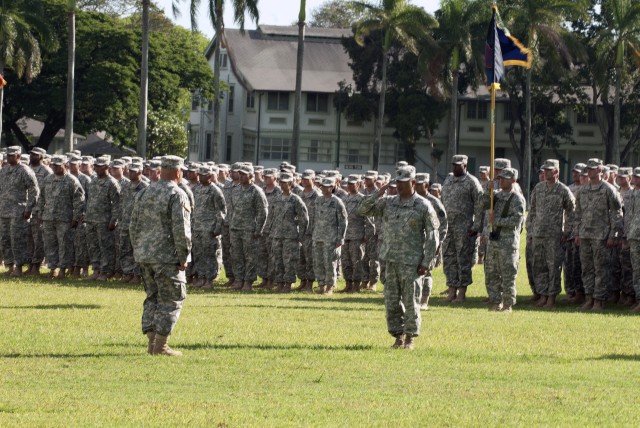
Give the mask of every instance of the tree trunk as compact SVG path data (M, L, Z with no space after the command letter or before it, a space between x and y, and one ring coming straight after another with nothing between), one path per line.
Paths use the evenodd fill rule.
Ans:
M218 163L219 161L218 144L220 128L220 50L222 34L223 30L222 25L223 14L222 5L222 0L216 0L215 14L216 20L215 48L214 69L214 98L213 102L214 114L212 138L212 149L214 162Z
M142 157L146 157L146 133L147 123L148 101L148 59L149 37L149 8L150 0L142 0L142 48L141 71L140 96L139 105L138 130L137 151L138 155Z
M298 27L299 27L298 34L297 59L295 89L294 111L293 126L293 133L291 145L291 158L290 160L293 165L297 165L298 161L298 152L300 137L301 94L302 78L304 54L304 38L305 32L306 4L306 0L301 0L300 7Z
M612 154L612 158L607 160L608 163L620 164L620 149L619 145L620 139L621 94L621 76L622 66L618 63L615 68L615 85L614 108L613 129Z
M452 55L452 82L451 95L449 128L448 157L450 158L457 153L457 116L458 110L457 106L458 102L458 97L459 65L459 56L458 49L455 47Z
M4 87L0 88L0 147L2 142L3 123L2 118L3 120L3 107ZM0 59L0 75L4 75L4 64Z
M75 0L69 0L68 23L68 70L67 81L66 104L65 135L64 148L65 152L70 152L73 150L74 134L74 90L75 54L76 47L75 36L75 9L76 7Z
M383 47L382 72L382 76L378 112L378 119L376 124L373 157L373 170L379 170L379 164L382 140L382 134L384 126L384 121L385 99L387 84L387 70L388 62L387 49Z

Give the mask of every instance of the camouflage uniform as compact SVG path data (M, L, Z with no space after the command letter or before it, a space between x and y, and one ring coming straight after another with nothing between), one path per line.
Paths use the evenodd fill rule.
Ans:
M365 280L363 267L364 247L364 240L368 230L374 228L373 224L369 218L360 214L357 209L364 197L360 192L354 195L348 194L343 200L347 214L347 226L345 236L345 242L341 250L341 263L344 279L347 281L360 282Z
M632 217L629 212L634 201L634 190L631 188L619 191L623 200L623 210L624 236L621 243L619 251L619 262L621 269L620 284L622 293L626 296L636 297L636 294L633 287L633 270L631 260L631 253L630 244L627 235L630 231L631 227Z
M211 182L206 186L201 183L193 188L195 207L192 217L193 251L194 274L209 281L215 279L219 274L220 268L216 255L219 244L219 237L222 233L224 220L227 212L224 197L221 189Z
M271 224L269 225L272 263L274 267L275 275L273 276L274 282L279 283L291 284L296 282L296 267L298 263L300 248L300 244L304 238L309 222L309 218L306 206L299 196L292 193L288 195L282 194L270 203L269 214Z
M626 237L629 244L632 270L633 288L635 293L636 299L640 299L640 189L637 188L633 190L632 197L629 198L629 203L625 207L625 223ZM634 172L637 171L640 176L640 171L637 167Z
M566 220L575 208L575 198L567 186L559 182L549 186L547 182L540 182L535 187L531 197L531 204L527 221L527 235L533 238L534 255L533 260L534 281L537 293L543 296L557 296L561 291L561 277L564 252L563 242L568 238L568 232L565 228Z
M309 223L304 236L301 241L301 246L298 271L298 275L301 280L314 281L316 278L314 273L313 260L313 244L312 237L314 217L315 200L321 196L318 190L314 188L310 193L303 192L300 196L306 207L309 219Z
M91 182L89 186L85 221L87 225L86 234L91 261L94 270L102 274L109 275L115 273L115 261L114 232L108 229L109 224L116 224L120 214L120 189L117 181L111 175L107 175L103 178L95 177Z
M584 295L584 288L582 280L582 271L580 261L580 250L575 241L576 230L574 229L575 223L575 211L567 215L565 227L568 237L564 262L564 279L565 293L569 296L574 296L578 294ZM580 186L572 183L568 187L576 200Z
M124 275L141 275L139 264L135 260L129 232L131 215L136 197L139 192L150 185L140 180L137 183L130 181L122 188L121 199L121 213L117 231L119 235L119 251L121 268Z
M263 191L257 185L251 184L245 189L240 184L232 192L229 205L231 214L229 223L230 229L230 237L232 242L231 251L234 279L238 281L253 283L257 277L257 252L256 239L262 235L267 215L267 202Z
M428 193L425 198L432 206L437 215L439 223L438 231L439 243L434 261L431 266L428 267L431 269L437 265L441 256L442 244L446 237L448 229L448 224L446 211L440 199ZM425 274L422 289L422 296L430 296L432 291L433 281L431 270L430 270Z
M382 219L375 217L370 217L371 226L365 228L365 247L362 265L363 265L364 276L363 280L365 280L374 285L379 280L380 272L380 263L378 259L378 240L380 231L382 227ZM378 192L378 188L374 188L370 190L365 187L361 193L365 196L369 196Z
M399 196L390 196L378 198L376 194L365 197L359 209L360 214L382 218L385 236L380 253L380 259L386 262L386 281L384 289L387 325L389 334L396 337L402 334L409 336L419 336L421 326L420 305L423 278L416 271L419 266L429 267L435 258L436 250L439 244L438 233L439 222L434 209L425 199L415 193L408 201L401 201Z
M275 271L275 267L271 253L271 249L273 245L272 238L270 234L270 230L272 226L272 210L271 208L275 201L282 195L281 187L275 186L270 192L264 191L267 203L268 212L264 232L258 241L258 258L257 275L264 279L274 279Z
M335 286L337 279L337 263L340 256L340 250L338 246L343 246L347 225L347 214L344 204L341 199L334 195L327 199L323 196L317 197L315 201L313 223L312 241L313 245L314 274L320 286Z
M2 239L3 255L7 264L13 264L20 266L31 263L32 259L28 246L28 236L30 228L29 220L24 220L23 213L34 211L39 193L39 187L34 173L29 167L19 163L14 166L8 164L0 170L0 215L0 235Z
M483 193L482 188L476 178L467 173L460 177L450 175L446 178L442 188L442 201L447 214L448 226L448 231L443 243L443 262L444 272L447 279L447 286L456 288L466 287L473 282L471 272L476 243L476 237L468 237L468 230L480 231L481 227L482 213L480 206L480 198Z
M123 234L120 229L122 228L119 222L117 229L114 232L115 263L115 272L120 274L124 273L121 264L122 255L121 252L122 244L120 239ZM127 177L122 177L118 182L119 187L122 192L125 187L127 187L130 181Z
M239 184L234 183L232 180L227 180L223 185L222 189L227 208L227 215L225 218L223 226L223 232L221 240L222 248L222 257L225 273L228 279L234 279L233 265L232 263L231 250L232 246L229 225L229 220L232 215L232 207L230 204L232 192Z
M163 336L169 336L173 330L180 314L186 295L186 274L178 269L178 264L186 263L191 249L190 206L187 196L174 182L161 180L138 192L134 205L130 225L130 236L134 251L135 260L140 264L146 296L143 306L142 325L143 334L154 331Z
M73 248L73 236L72 221L79 222L84 212L84 191L78 179L67 172L60 176L53 174L45 178L41 187L41 193L38 201L39 213L43 223L45 249L47 264L50 269L61 268L65 269L73 266L74 259Z
M39 266L44 261L45 254L43 235L43 226L40 222L35 220L41 217L38 211L39 209L37 204L34 209L33 218L34 220L30 222L30 233L29 240L31 248L31 254L32 256L31 263ZM37 179L39 189L41 190L45 178L53 174L51 168L43 164L36 167L31 167Z
M84 220L84 215L74 231L73 245L74 249L74 261L73 265L78 267L87 268L90 262L90 258L86 236L86 224ZM83 188L85 198L84 203L83 213L86 212L86 207L88 196L88 191L91 178L83 173L79 173L76 177Z

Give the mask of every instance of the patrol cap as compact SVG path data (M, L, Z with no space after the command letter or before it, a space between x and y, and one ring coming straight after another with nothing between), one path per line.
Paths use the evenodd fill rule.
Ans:
M593 169L603 167L603 161L597 158L592 158L588 160L587 164L587 168Z
M310 169L308 169L303 171L302 176L303 179L313 179L315 176L315 171Z
M198 175L209 175L212 173L211 169L208 165L204 165L199 167L198 166L197 173L198 171Z
M515 179L517 175L516 170L508 167L508 168L501 169L503 170L498 174L498 177L508 179Z
M72 154L73 153L78 156L82 156L82 152L81 151L76 149L77 150L72 150Z
M480 166L478 170L481 173L485 173L489 174L490 172L490 167L488 166Z
M287 172L281 172L278 179L281 182L291 182L293 181L293 177L291 173Z
M54 165L61 166L67 163L67 157L64 155L55 155L53 156L52 157L51 164Z
M335 177L324 177L321 182L321 184L322 186L333 187L337 184L336 183Z
M424 183L428 183L430 179L430 174L428 173L418 173L415 175L416 183L420 184Z
M416 178L416 174L415 167L408 165L407 166L403 166L397 169L396 181L406 182Z
M603 173L608 174L610 172L610 168L606 165L602 167L602 169Z
M608 167L610 171L615 172L617 173L619 170L619 166L614 164L607 164L606 166Z
M29 155L25 154L21 154L20 156L22 164L23 163L28 164L30 161Z
M171 155L166 155L168 156L163 156L161 160L161 168L172 169L180 169L184 163L184 162L183 158L177 156Z
M219 164L218 167L220 171L227 172L229 171L229 165L227 164Z
M618 176L623 177L628 177L632 175L633 173L633 169L630 167L623 167L618 169Z
M245 174L251 174L251 176L254 172L254 169L252 165L245 163L243 163L238 171Z
M110 162L110 161L107 157L103 156L101 156L96 159L94 163L96 167L97 166L108 166Z
M442 189L442 185L438 183L433 183L435 184L430 185L430 190L439 191L443 190Z
M263 174L264 177L278 177L278 170L274 168L266 168L268 169L264 169Z
M393 179L389 181L389 187L396 188L397 186L397 184L396 179Z
M397 161L395 165L396 169L398 169L405 166L408 166L408 162L404 161Z
M145 160L141 157L135 156L136 157L131 157L132 162L137 163L143 163L144 161Z
M511 166L511 162L509 159L503 158L498 158L494 159L494 168L497 169L501 169L510 168Z
M635 169L634 167L633 174L635 176L640 177L640 167L636 167Z
M314 179L313 179L315 184L316 183L321 184L323 179L323 176L321 175L316 175Z
M542 166L542 169L552 169L559 170L559 160L555 159L546 159Z
M120 159L116 159L112 161L111 160L110 167L113 168L122 168L125 166L125 162Z
M9 155L19 155L22 153L22 149L21 146L9 146L7 149L6 154Z
M376 177L376 182L381 182L382 184L382 182L386 181L387 178L386 175L378 175L380 176Z
M287 161L282 161L280 165L278 166L281 168L289 166L291 166L291 164Z
M130 166L129 167L129 171L140 172L143 170L143 165L140 163L132 162Z
M105 154L101 155L101 157L103 157L107 159L109 163L110 161L111 163L111 155Z
M231 171L237 172L240 171L242 164L243 163L237 162L231 165Z
M214 166L210 166L211 171L213 174L217 174L219 173L219 169L217 165L212 165Z
M356 184L360 182L360 176L356 174L352 174L348 176L347 183Z
M453 164L462 165L466 165L468 161L468 156L464 155L457 154L452 157L452 159L451 163Z
M188 171L194 172L198 172L200 167L200 164L196 162L191 162L188 166Z
M65 152L65 157L66 155L68 159L72 157L73 156L75 156L75 153L73 152L67 152L66 154Z
M264 171L264 166L260 165L256 165L255 167L254 165L254 172L256 173L260 173Z
M34 153L39 155L42 156L46 155L47 153L45 149L39 147L35 147L31 149L30 153Z
M69 164L78 164L82 162L82 157L72 153L69 157L68 155L68 160L67 160Z
M94 158L91 156L82 156L82 163L85 164L93 164L94 162Z
M132 157L128 156L124 156L120 158L124 163L128 165L128 164L132 163Z
M365 173L365 178L367 178L376 179L378 176L378 172L374 170L370 170Z
M582 173L587 167L587 165L583 163L578 163L573 167L572 171L574 171Z
M339 171L335 170L329 170L325 171L325 176L328 177L332 177L334 178L338 176L339 175Z

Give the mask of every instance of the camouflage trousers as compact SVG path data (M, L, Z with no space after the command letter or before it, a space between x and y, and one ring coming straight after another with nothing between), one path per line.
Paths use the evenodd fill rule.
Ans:
M195 231L194 229L192 236L193 243L192 248L193 268L193 274L199 278L203 278L207 280L214 280L219 275L220 267L217 258L217 250L219 246L219 241L217 237L212 237L210 232L206 231Z
M94 270L107 275L115 273L115 261L114 232L108 230L108 223L87 223L86 232L86 236L90 259Z
M300 243L295 239L271 238L271 263L274 267L274 276L272 277L276 283L285 283L292 284L296 282L296 269L298 262L300 251Z
M622 276L620 260L620 247L616 246L615 247L607 249L608 253L607 272L607 289L609 293L621 291L621 276Z
M232 263L231 246L232 248L231 241L230 230L228 225L223 225L223 232L221 240L222 248L222 260L226 276L229 279L234 279L233 265Z
M380 269L380 274L379 278L381 283L384 285L386 281L386 263L384 260L380 260L379 257L380 252L383 241L383 237L382 235L378 235L377 244L377 251Z
M431 273L428 274L423 277L422 290L422 296L430 296L432 292L433 282L433 278Z
M492 241L488 241L487 246L485 262L485 282L490 302L497 304L502 303L506 305L515 305L516 301L516 279L519 261L519 251L513 248L510 242Z
M366 279L363 268L364 246L360 240L346 240L341 249L341 266L344 279L348 281L355 281L360 282Z
M621 281L621 291L624 295L631 296L635 296L635 292L633 286L633 270L631 260L631 253L630 244L628 240L623 240L620 250Z
M606 246L606 240L588 239L581 239L580 246L580 257L582 269L582 278L586 295L592 295L595 300L606 300L608 295L607 290L607 264L609 261L609 250Z
M73 243L73 239L75 228L71 228L71 224L66 222L48 221L43 221L43 228L44 245L48 269L65 268L69 268L73 266L74 258Z
M306 235L303 241L301 246L297 272L299 278L303 280L309 280L314 281L315 279L313 264L313 244L312 240L311 235Z
M580 248L576 245L574 239L566 243L566 252L564 262L564 280L565 292L567 296L572 296L579 292L584 294L584 288L582 280L582 270L580 262Z
M44 241L43 234L43 227L37 220L32 220L30 223L30 237L29 235L31 246L31 263L36 264L42 264L45 257Z
M368 281L375 284L378 280L380 275L380 264L378 259L379 255L378 248L378 235L369 235L366 240L363 261L363 280Z
M230 235L232 243L231 250L231 254L233 267L234 279L238 281L248 282L252 283L256 281L257 277L257 258L258 254L256 242L253 236L253 232L245 230L230 230Z
M275 271L270 253L272 246L272 239L267 236L261 236L257 242L257 250L258 254L257 259L257 275L264 279L265 278L272 279Z
M73 243L74 247L74 266L85 268L87 268L90 262L89 252L86 237L86 224L81 222L77 227L74 232L74 239Z
M630 246L630 254L632 270L633 288L635 292L636 299L640 299L640 240L636 239L632 239L628 241Z
M447 235L443 243L443 267L447 282L447 286L456 288L461 287L466 287L472 283L472 274L471 270L474 263L474 257L476 245L476 237L469 237L466 229L454 228L449 228Z
M525 263L528 281L528 282L533 294L539 293L538 288L536 281L536 277L534 269L535 247L532 237L527 237L525 244Z
M121 240L120 225L113 231L114 249L114 272L122 274L123 273L121 263L121 255L120 251L121 247Z
M21 216L16 217L4 218L0 218L0 235L2 238L2 246L6 264L14 264L20 266L31 263L32 260L28 245L28 236L30 233L30 221L25 219Z
M557 296L561 291L561 280L563 259L565 250L558 237L545 237L537 238L533 238L533 269L534 281L537 293L544 296Z
M330 285L335 286L337 282L337 266L340 255L340 248L336 248L335 243L329 242L313 241L313 247L314 273L319 285Z
M393 337L402 334L414 336L419 336L421 324L420 304L422 289L423 277L418 275L416 266L402 263L390 262L386 262L386 281L384 289L386 316L388 331Z
M140 267L135 261L128 227L119 229L119 248L120 264L123 275L140 275Z
M142 329L143 334L153 331L163 336L169 336L175 327L181 312L186 295L186 276L184 272L178 270L176 264L152 264L144 263L140 265L146 297L143 304Z

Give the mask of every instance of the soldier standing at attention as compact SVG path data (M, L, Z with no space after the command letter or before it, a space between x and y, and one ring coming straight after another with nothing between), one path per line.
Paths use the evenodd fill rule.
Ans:
M550 309L555 308L556 297L561 291L561 278L564 253L564 246L569 236L569 230L565 226L575 208L575 199L568 187L559 181L559 161L555 159L550 159L545 161L542 168L544 172L544 180L537 184L532 192L531 201L527 223L527 236L533 237L533 265L534 281L537 291L541 295L535 306Z
M633 182L634 186L633 195L626 210L625 216L627 216L629 226L626 234L626 238L629 244L632 270L633 286L635 293L637 304L629 310L634 313L640 313L640 167L633 169Z
M362 215L358 212L358 208L364 196L358 191L360 179L359 175L349 175L347 178L347 190L348 194L343 200L347 214L347 227L345 237L345 243L341 250L341 265L343 274L346 281L346 287L343 292L359 292L360 288L366 288L369 278L365 281L363 265L365 237L373 234L369 231L375 228L370 218Z
M627 167L622 167L618 169L616 180L623 203L623 212L624 234L620 241L619 248L619 263L621 267L620 281L621 289L621 299L619 303L624 306L634 306L636 301L636 296L633 287L631 258L629 242L626 236L630 229L632 218L626 215L633 203L634 192L631 183L633 172L633 168Z
M30 238L32 258L30 267L26 273L31 274L38 275L40 267L43 261L45 256L43 236L43 227L41 223L35 219L41 218L38 212L38 206L36 205L33 215L34 219L30 224L31 233ZM47 154L46 150L39 147L34 147L31 151L29 157L29 163L36 177L38 183L38 187L41 188L45 178L53 174L51 168L43 163L44 159Z
M62 155L53 155L51 163L55 173L45 178L41 187L41 193L38 201L40 221L43 223L45 254L52 278L64 279L68 268L72 267L74 262L73 243L73 231L77 226L84 213L84 190L76 177L68 173L66 165L67 159ZM56 269L60 270L56 276Z
M303 191L300 196L306 207L309 219L309 223L304 236L301 242L301 247L298 272L301 282L299 289L301 291L312 291L314 282L316 278L313 265L313 250L312 237L314 218L314 214L315 200L321 196L320 191L314 187L315 173L313 170L304 170L302 176L302 181Z
M314 270L319 286L319 294L331 295L336 287L337 277L337 265L340 254L340 248L344 243L347 224L347 214L343 201L332 193L336 188L336 177L327 177L322 180L322 197L316 198L314 209L313 232L312 237L313 247Z
M267 202L264 192L253 183L253 166L246 164L242 164L239 169L238 174L240 185L232 192L230 205L232 214L230 221L230 235L232 243L231 252L235 282L232 289L248 292L252 291L252 285L257 278L257 257L258 253L257 243L263 233L267 215Z
M580 255L582 270L582 275L586 296L586 301L580 309L585 310L602 311L607 297L607 268L609 249L616 245L615 239L623 234L622 213L622 203L614 187L602 179L603 162L595 158L588 161L587 166L589 181L579 192L577 197L575 221L576 243L580 248Z
M471 270L474 262L473 258L474 254L477 235L481 228L482 212L480 208L480 199L483 193L481 186L477 179L467 172L467 163L468 157L464 155L455 155L452 159L453 174L447 177L442 187L442 201L446 211L448 220L448 231L443 243L443 265L448 287L448 295L445 301L459 303L464 302L467 288L473 282Z
M491 182L490 177L490 166L480 166L478 169L479 174L478 179L481 185L483 192L486 193L489 191L489 187ZM486 251L486 247L488 238L484 232L484 226L486 226L487 220L486 216L483 214L483 232L479 238L478 249L478 264L483 264Z
M221 237L222 251L222 257L224 269L228 280L223 286L230 286L234 284L235 280L235 276L233 271L233 267L231 251L232 247L231 237L229 225L230 220L233 215L233 209L231 203L232 194L239 185L239 173L240 163L234 163L231 167L229 175L229 179L225 179L222 189L227 209L227 215L224 221L222 239Z
M366 229L365 244L365 249L363 261L364 278L368 283L366 289L375 291L380 274L380 264L378 258L378 235L382 226L382 220L374 217L369 217L374 226ZM378 172L371 170L366 173L364 179L364 187L361 193L365 196L369 196L377 192L376 182L378 177Z
M121 265L123 272L122 282L138 284L141 282L141 274L139 264L135 262L129 229L131 215L133 208L136 195L142 190L146 188L149 184L141 180L143 165L140 163L132 163L129 167L129 182L125 184L122 189L121 202L121 214L118 226L120 251Z
M39 194L39 189L36 177L31 169L21 163L21 146L9 146L7 150L6 159L8 164L0 170L0 215L0 234L5 264L8 268L6 275L17 276L23 276L22 268L24 264L29 264L32 259L28 249L29 220L36 205Z
M490 310L506 312L512 312L512 307L516 302L516 280L519 258L520 235L524 221L525 209L526 204L523 196L513 188L516 178L516 170L511 168L505 168L500 171L499 180L500 190L494 194L494 209L488 211L490 232L485 263L485 276L486 286L493 305ZM482 200L483 208L490 208L490 194L484 194Z
M419 336L421 324L420 304L423 276L427 274L436 254L436 250L439 244L438 235L439 220L431 204L415 192L415 168L411 166L398 167L396 179L398 195L391 197L383 197L387 186L383 186L377 194L366 197L359 208L362 215L382 217L385 236L379 257L386 263L386 279L384 291L387 324L389 333L395 337L394 348L414 349L414 337Z
M262 282L256 287L262 287L273 288L275 271L270 253L272 245L270 234L272 212L271 207L275 200L282 195L282 189L277 185L278 175L278 170L274 168L263 170L263 182L260 188L264 191L267 202L268 212L264 233L257 243L259 255L258 258L257 274L262 278Z
M185 271L191 247L191 236L189 202L186 195L176 184L182 177L181 166L184 160L175 156L164 156L161 162L161 180L140 191L136 198L130 224L130 235L136 261L140 264L146 297L143 305L142 326L142 333L148 336L148 353L155 355L182 356L181 352L172 350L167 343L180 315L186 295L186 280Z
M88 190L91 178L80 171L80 167L83 161L82 157L74 154L68 158L68 163L69 173L77 178L83 188L84 194L84 201L83 214L79 221L78 225L73 230L74 237L73 240L73 249L74 257L73 270L72 274L77 277L84 276L88 276L88 266L90 261L86 239L86 225L84 221L86 209L86 204L88 196ZM93 160L87 159L92 165Z
M564 262L564 281L566 298L569 303L583 303L585 298L581 269L579 248L575 242L575 234L574 225L575 209L566 220L565 229L569 236L566 245L566 250ZM572 182L568 187L577 200L577 193L582 186L581 181L581 174L586 168L586 164L582 163L577 163L572 170Z

